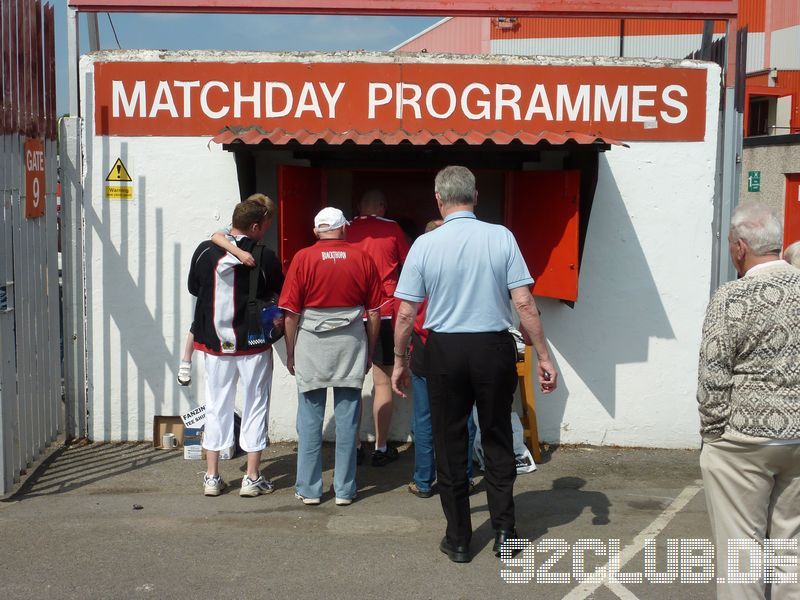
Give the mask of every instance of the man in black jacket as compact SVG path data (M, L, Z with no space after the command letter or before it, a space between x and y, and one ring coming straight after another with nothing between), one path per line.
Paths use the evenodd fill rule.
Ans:
M266 443L266 425L273 367L271 346L263 340L252 337L253 318L248 318L248 302L251 268L242 265L238 259L210 241L205 241L197 248L192 259L188 283L189 292L197 298L194 323L195 348L205 353L206 387L206 419L203 444L207 454L207 472L204 477L204 495L217 497L226 486L218 472L219 452L234 445L233 414L238 379L243 383L242 421L239 444L247 454L247 471L240 490L240 496L256 496L274 491L273 484L260 473L260 457ZM276 298L282 289L283 277L275 252L257 244L272 222L274 205L245 201L236 206L232 219L231 236L237 245L255 256L260 270L255 298L266 301Z

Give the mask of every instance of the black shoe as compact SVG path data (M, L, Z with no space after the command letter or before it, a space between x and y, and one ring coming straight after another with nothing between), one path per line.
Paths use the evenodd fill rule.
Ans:
M503 544L508 540L519 539L516 529L509 530L497 530L493 547L494 556L500 557ZM520 548L513 548L511 551L511 556L513 557L520 553L523 550Z
M397 449L388 445L386 451L375 450L372 455L372 467L382 467L398 458L398 453Z
M468 546L452 546L445 536L440 543L440 550L447 555L450 560L457 563L467 563L471 561L470 551Z
M364 452L363 447L357 447L356 452L356 461L357 465L362 465L364 458L365 453Z

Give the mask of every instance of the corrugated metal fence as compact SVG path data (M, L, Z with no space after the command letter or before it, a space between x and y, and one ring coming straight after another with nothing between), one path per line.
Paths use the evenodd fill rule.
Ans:
M64 427L61 397L60 316L56 193L57 183L55 97L55 62L54 7L48 3L42 7L40 0L1 0L0 5L0 34L2 38L2 116L2 155L0 162L2 205L0 209L0 495L8 492L15 480Z

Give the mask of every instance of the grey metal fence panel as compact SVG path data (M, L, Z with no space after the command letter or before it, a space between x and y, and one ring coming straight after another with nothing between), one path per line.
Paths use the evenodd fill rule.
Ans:
M12 251L14 267L13 273L14 285L14 326L17 361L17 405L19 425L19 447L20 451L16 471L21 470L31 459L29 423L30 419L30 400L29 379L26 375L30 372L30 354L28 330L28 318L29 304L26 300L29 292L27 272L22 268L24 263L21 258L24 251L24 240L20 222L22 217L20 213L24 208L20 202L19 187L20 175L16 174L9 179L13 186L11 190L12 202ZM19 136L13 136L12 157L22 157Z
M2 294L0 305L0 449L2 476L0 487L4 490L9 489L12 484L20 462L18 403L16 372L17 368L14 323L14 292L12 247L13 233L12 218L13 202L10 190L5 188L2 192L2 211L0 211L0 233L3 237L0 241L0 251L2 255L0 262L0 290ZM12 154L12 135L5 135L3 140L2 181L8 183L10 176L10 166Z
M0 415L0 495L7 493L21 473L64 428L61 406L61 364L59 322L60 313L56 205L57 167L55 135L54 26L54 13L52 5L41 6L40 0L4 0L0 6L0 40L0 69L2 97L2 156L0 160L0 253ZM39 140L44 148L44 186L32 187L34 195L44 206L44 214L38 216L26 214L26 169L33 166L33 154L26 154L26 140Z

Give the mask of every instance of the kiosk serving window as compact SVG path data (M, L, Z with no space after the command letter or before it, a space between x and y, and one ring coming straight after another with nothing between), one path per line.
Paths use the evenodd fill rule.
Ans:
M479 195L476 212L482 220L503 224L512 230L535 281L533 291L535 295L575 301L578 296L581 172L577 170L524 170L482 169L467 165L475 170ZM381 168L361 169L329 168L276 164L279 211L278 250L285 271L298 250L315 242L312 230L313 215L325 205L340 207L350 218L358 215L358 201L367 190L380 189L386 197L389 207L388 217L398 221L411 241L423 231L426 222L439 217L434 198L433 183L437 168L397 169ZM257 175L239 179L254 181L272 178ZM245 198L252 190L242 190ZM249 164L250 160L236 163Z

